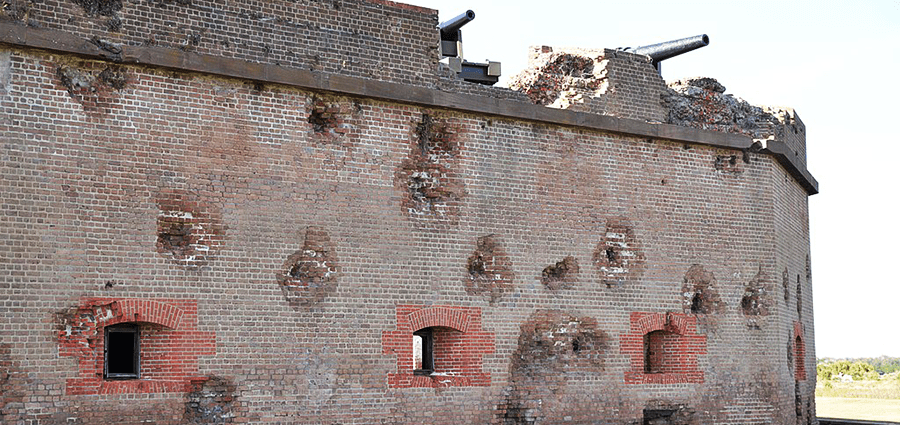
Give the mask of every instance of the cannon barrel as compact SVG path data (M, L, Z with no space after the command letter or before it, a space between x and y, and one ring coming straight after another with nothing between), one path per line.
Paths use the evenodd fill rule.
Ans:
M437 27L440 31L442 40L449 41L459 41L459 31L461 27L474 20L475 14L472 10L468 10L456 17L439 24Z
M649 56L655 65L662 61L681 54L686 53L709 45L709 37L705 34L664 42L656 44L625 49L626 51Z

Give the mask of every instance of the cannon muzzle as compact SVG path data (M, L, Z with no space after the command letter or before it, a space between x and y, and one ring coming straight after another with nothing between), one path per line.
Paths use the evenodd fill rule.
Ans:
M624 49L626 51L634 53L646 55L650 57L654 66L659 69L659 62L709 45L709 37L705 34L696 36L664 42L656 44Z
M471 10L467 10L466 12L456 17L439 24L437 27L440 31L442 40L455 42L460 41L459 31L461 27L475 19L475 13Z

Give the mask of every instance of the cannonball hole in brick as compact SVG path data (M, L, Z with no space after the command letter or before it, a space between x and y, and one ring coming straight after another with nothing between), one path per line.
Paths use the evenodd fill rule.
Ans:
M139 379L139 328L137 324L126 323L105 327L104 356L104 379Z

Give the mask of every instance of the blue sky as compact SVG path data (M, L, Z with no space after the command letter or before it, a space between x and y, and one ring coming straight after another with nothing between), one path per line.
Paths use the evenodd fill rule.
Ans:
M663 62L663 76L667 81L696 76L715 77L729 92L754 104L794 107L807 127L808 168L819 182L821 193L810 198L814 306L817 357L900 356L900 280L894 266L900 264L900 230L896 184L900 167L900 137L897 130L900 91L894 74L900 73L900 0L866 1L822 1L758 0L753 2L632 0L627 2L494 0L488 1L408 0L404 2L439 10L442 22L472 8L477 16L463 31L465 57L470 61L501 60L505 77L517 74L525 65L529 45L608 47L638 46L701 34L709 34L710 46Z

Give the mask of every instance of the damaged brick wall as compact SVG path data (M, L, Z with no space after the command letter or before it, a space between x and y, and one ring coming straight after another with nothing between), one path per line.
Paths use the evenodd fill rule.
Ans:
M541 281L544 286L551 290L569 289L576 285L578 278L579 268L577 259L572 256L568 256L561 260L542 269Z
M409 218L431 220L443 223L453 224L458 221L460 202L464 194L464 187L456 169L459 159L461 146L459 129L452 126L450 119L436 118L428 113L423 113L419 122L415 124L412 136L413 142L408 156L402 163L396 173L396 181L403 194L402 208Z
M608 221L604 235L597 244L593 254L593 262L600 280L609 288L620 286L626 283L639 281L643 271L645 260L641 245L636 238L632 226L622 219Z
M521 326L516 349L511 356L508 385L504 392L505 398L497 407L498 423L506 425L563 423L584 424L595 423L596 407L587 395L578 391L579 381L603 372L608 355L609 337L599 326L596 319L556 310L537 310Z
M82 300L78 306L58 313L56 318L58 327L57 334L60 357L75 357L78 373L76 378L67 379L66 393L71 395L153 393L176 392L186 392L191 379L199 378L199 357L215 355L215 334L197 331L197 301L172 300L118 299L89 298ZM104 380L104 328L118 323L134 323L139 326L140 352L140 380Z
M556 108L583 111L619 117L659 122L665 120L666 112L658 99L665 91L665 83L646 56L608 49L553 48L546 46L531 47L528 65L524 71L508 80L510 89L522 92L534 103Z
M326 231L320 227L311 226L306 229L303 246L288 257L277 276L277 280L286 300L293 308L306 307L317 304L336 289L340 271L336 252Z
M9 344L0 342L0 422L5 423L14 423L20 415L25 409L24 403L29 385L25 371L19 366L19 362L13 358L12 349Z
M506 292L512 291L515 277L512 268L512 264L496 235L487 235L478 238L475 251L471 254L467 261L467 269L468 275L464 281L467 293L478 295L488 299L491 304L498 302Z
M667 123L716 131L744 134L754 139L774 139L789 142L788 145L797 152L797 159L805 164L805 127L793 110L783 108L754 106L741 99L725 93L726 88L715 79L706 77L699 77L680 80L668 84L668 90L662 94L662 102L668 112Z
M690 267L684 277L682 289L684 313L689 314L723 314L726 304L719 295L715 276L701 265L695 264Z
M767 282L767 278L760 267L758 272L746 285L740 303L741 310L743 314L747 319L748 326L755 329L759 327L758 317L768 316L771 312L774 306L774 300L772 296L772 285Z
M95 115L104 115L109 113L113 107L121 107L120 101L120 92L126 89L128 82L127 70L123 67L94 62L81 62L69 64L59 64L56 71L59 84L67 91L72 99L79 104L87 114Z
M122 46L146 45L240 59L249 61L399 82L421 86L434 84L436 80L434 69L439 59L434 28L437 23L437 11L383 0L352 1L282 0L250 5L243 3L226 4L209 0L170 0L139 2L115 0L69 0L51 4L26 0L9 0L10 6L1 12L10 18L44 28L56 28L86 40L93 40L106 46L107 54L115 58L122 57Z
M157 252L183 266L190 267L200 267L205 265L214 257L216 250L224 238L224 227L221 223L218 211L205 205L197 195L179 190L166 190L161 193L157 203L159 211L157 217L157 237L156 244Z
M781 423L795 415L794 368L784 367L794 308L770 309L759 330L748 328L738 305L759 263L767 277L786 269L798 271L807 360L814 359L810 280L802 280L808 239L802 232L806 194L801 190L777 192L768 183L795 185L778 163L759 153L744 163L741 151L721 150L697 143L628 136L583 125L564 126L507 115L488 102L478 105L492 114L397 102L263 82L224 78L211 73L99 62L25 48L0 51L0 130L7 141L0 159L0 232L7 243L0 245L0 321L16 331L4 340L20 379L0 421L54 423L153 423L167 425L193 422L274 423L597 423L642 423L645 411L686 410L701 423ZM108 17L68 0L55 5L53 27L72 31L114 59L119 38L184 53L212 52L217 41L232 58L264 61L288 54L273 45L266 60L247 52L265 41L221 38L217 34L275 30L295 13L329 12L305 21L314 26L382 4L382 8L349 24L288 34L287 38L324 36L337 52L359 21L388 16L379 26L406 26L402 5L340 1L213 4L201 1L126 2ZM152 356L140 380L100 380L98 327L76 320L115 300L156 300L192 312L185 330L137 321ZM644 373L644 336L657 330L632 331L632 315L685 317L685 333L662 343L685 340L687 373ZM108 67L123 71L125 88L100 87L109 97L104 114L86 113L59 78L61 64L96 78ZM410 187L412 172L439 168L460 191L442 201L457 208L452 216L423 213L431 186ZM432 327L437 336L438 374L418 377L410 371L413 328ZM342 58L328 55L315 61L319 46L294 52L328 84L359 83L352 89L369 90L364 81L328 77ZM549 291L540 278L558 277L568 255L581 270ZM811 418L811 378L798 385L800 413ZM640 75L648 65L629 53L618 58ZM409 28L431 34L423 55L434 48L434 21ZM64 311L76 333L68 337L53 312ZM799 231L771 236L776 217ZM46 19L49 3L33 2L39 13L18 19ZM792 210L771 213L773 198L789 200ZM307 244L309 225L328 233ZM362 64L347 64L347 75L365 75ZM771 389L747 389L761 379L760 366ZM479 99L455 93L462 109ZM33 27L2 21L29 36ZM109 21L120 16L122 30L109 30ZM686 279L694 263L706 270ZM233 16L247 26L229 28ZM606 66L610 88L616 69ZM192 352L172 358L184 346ZM470 91L489 96L491 88ZM151 348L165 342L166 353Z
M191 381L190 390L185 396L184 424L221 424L234 423L240 408L240 403L236 394L237 387L226 379L218 377L212 377L205 379Z

